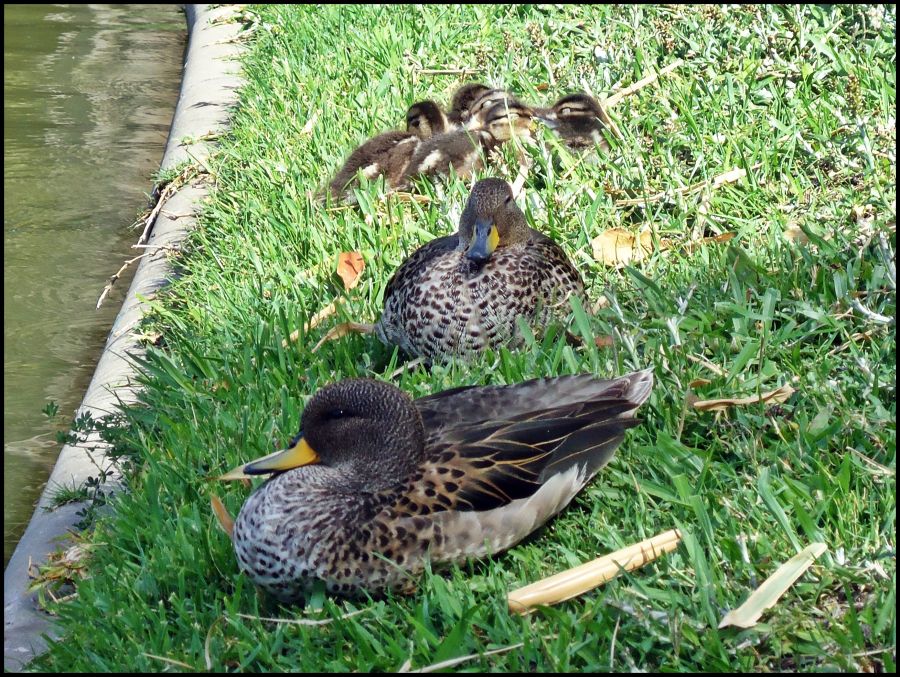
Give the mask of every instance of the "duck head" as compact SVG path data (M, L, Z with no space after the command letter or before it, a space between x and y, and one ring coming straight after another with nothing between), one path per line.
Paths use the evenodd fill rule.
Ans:
M524 215L514 201L511 188L506 181L496 178L489 178L478 181L473 188L461 217L459 229L459 246L467 259L477 265L483 264L489 260L495 250L527 239L529 231Z
M406 116L406 127L408 132L412 132L422 139L427 139L438 134L445 133L449 127L448 119L434 101L427 100L413 104L408 110Z
M421 417L409 396L393 385L367 378L354 378L329 385L316 392L302 414L300 431L291 441L288 448L239 467L219 479L233 479L249 475L270 475L309 465L318 464L347 479L347 487L354 490L374 492L393 486L409 475L424 457L425 435Z

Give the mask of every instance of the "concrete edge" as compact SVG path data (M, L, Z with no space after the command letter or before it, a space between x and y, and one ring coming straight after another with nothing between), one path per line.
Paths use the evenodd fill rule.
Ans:
M37 608L37 595L29 592L29 564L42 564L79 520L77 513L85 504L68 504L50 512L45 510L59 485L78 486L99 470L95 463L102 465L106 445L96 435L80 446L64 446L30 521L4 572L4 664L6 671L18 671L48 647L44 635L55 636L51 617ZM230 109L237 101L237 88L243 84L236 58L242 48L234 40L240 32L240 22L222 21L237 16L236 6L185 5L188 39L181 88L161 165L164 171L192 158L206 159L210 151L198 139L211 132L223 131L230 119ZM130 357L144 354L135 331L144 314L145 304L141 299L150 298L167 283L171 270L165 247L177 247L194 224L194 216L207 192L202 176L170 196L154 226L148 242L150 254L142 260L109 335L77 415L88 412L97 418L118 410L118 402L133 402L138 398L132 381L137 371ZM180 143L186 136L191 143Z

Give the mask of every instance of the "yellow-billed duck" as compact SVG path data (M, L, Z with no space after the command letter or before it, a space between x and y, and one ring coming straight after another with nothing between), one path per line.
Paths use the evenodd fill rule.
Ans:
M521 316L536 327L543 327L553 318L565 318L569 312L568 296L575 294L584 302L583 284L580 276L560 246L547 236L528 226L524 214L515 203L509 184L502 179L488 178L475 183L462 215L457 233L433 240L418 249L400 266L388 283L384 296L384 309L375 327L376 336L387 345L399 345L409 355L433 361L453 356L465 357L488 347L517 343L520 338L516 319Z
M410 593L428 561L437 566L497 553L516 544L561 511L612 457L628 429L640 423L633 415L652 391L652 372L647 370L604 381L589 374L537 379L513 385L456 388L414 400L393 385L369 379L349 379L321 388L308 403L301 418L301 431L285 451L235 469L245 474L274 475L246 500L234 524L233 543L240 567L258 585L285 602L299 601L321 580L332 593L351 595L363 589L375 594L388 590Z

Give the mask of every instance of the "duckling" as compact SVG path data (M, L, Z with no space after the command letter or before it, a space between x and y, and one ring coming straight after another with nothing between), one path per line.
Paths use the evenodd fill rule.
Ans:
M482 94L492 89L481 83L468 83L457 90L452 98L448 117L450 121L454 126L461 127L465 126L469 118L469 112L472 105Z
M274 475L245 501L234 524L233 543L239 566L254 582L284 602L301 601L319 579L332 594L353 595L365 590L377 595L389 590L410 594L428 561L436 567L501 552L511 547L563 510L612 458L628 429L640 424L634 414L652 391L653 373L649 369L606 381L589 374L536 379L506 386L456 388L414 400L392 384L365 378L347 379L318 390L302 413L301 430L286 450L237 468L222 479L253 475Z
M454 356L467 357L486 348L519 343L517 319L521 315L535 327L543 327L553 318L568 315L568 296L575 294L584 303L584 287L580 276L560 246L550 238L527 225L524 214L515 203L509 183L501 179L489 178L476 182L461 216L458 233L433 240L415 251L398 269L388 283L384 295L384 309L374 328L376 335L384 344L400 346L408 355L425 358L429 362Z
M549 109L540 109L534 114L547 123L572 150L579 151L593 149L596 145L605 150L610 146L602 133L606 126L603 121L608 118L597 100L582 91L563 96Z
M363 175L369 179L384 174L389 185L399 182L420 141L445 132L449 124L446 116L434 101L420 101L410 107L406 115L407 131L390 131L379 135L367 141L353 151L329 185L332 196L336 199L343 195L349 182L355 178L358 171L362 170Z
M435 136L419 144L408 164L403 179L397 184L407 189L412 178L418 175L431 176L448 174L452 168L458 177L467 178L475 171L484 167L483 154L489 152L515 136L522 138L530 138L532 119L530 109L513 100L496 104L485 113L478 113L484 120L484 127L477 129L462 129Z

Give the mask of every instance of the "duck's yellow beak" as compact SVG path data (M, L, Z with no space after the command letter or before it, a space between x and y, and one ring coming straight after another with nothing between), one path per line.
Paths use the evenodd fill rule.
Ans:
M224 481L247 479L256 476L280 472L319 462L319 456L301 435L293 446L273 453L249 463L240 466L217 478Z
M499 233L495 224L491 221L478 219L475 224L473 235L466 253L467 258L480 263L486 261L496 249L499 243Z

